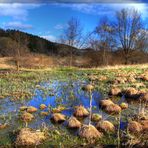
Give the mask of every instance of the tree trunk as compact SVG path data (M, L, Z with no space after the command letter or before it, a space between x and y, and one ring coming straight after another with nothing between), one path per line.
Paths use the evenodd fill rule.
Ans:
M69 65L71 68L73 61L72 63L73 57L72 49L71 48L70 57L70 65Z

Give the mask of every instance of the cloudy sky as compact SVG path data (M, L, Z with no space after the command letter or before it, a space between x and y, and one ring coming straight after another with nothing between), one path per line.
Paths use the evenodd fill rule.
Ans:
M46 4L44 0L0 0L0 28L6 29L10 28L11 29L17 29L43 37L53 41L56 41L64 28L66 27L66 23L71 17L75 17L79 19L84 27L85 28L85 32L92 31L98 23L101 17L106 16L110 19L114 19L115 12L123 8L134 8L141 12L143 21L145 22L145 25L148 25L148 5L147 0L116 0L116 2L112 0L79 0L46 0Z

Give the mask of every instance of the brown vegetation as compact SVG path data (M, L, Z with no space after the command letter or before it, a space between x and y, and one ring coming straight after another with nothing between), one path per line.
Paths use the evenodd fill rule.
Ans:
M17 137L16 142L15 141L16 146L34 146L39 145L42 141L46 139L46 138L43 132L38 131L34 131L28 128L24 128L22 129L21 129Z
M67 122L68 122L68 127L71 128L80 128L81 126L81 122L76 119L76 118L72 116L72 117L69 118Z
M43 110L40 114L43 116L48 116L49 114L49 112L45 112Z
M78 133L80 137L88 139L88 140L96 138L101 138L102 136L102 134L92 125L84 125L79 129L79 133Z
M33 113L37 111L37 108L33 107L34 106L30 106L28 107L27 108L27 112L29 113Z
M44 104L41 104L40 107L41 110L43 110L48 107Z
M94 86L90 84L89 84L85 86L83 86L83 90L90 92L91 91L94 89Z
M121 111L121 107L119 105L115 104L110 104L112 105L109 105L104 109L107 113L115 115L115 114L119 114Z
M128 124L128 130L132 133L136 133L134 134L141 132L142 130L142 125L139 123L135 121L130 121Z
M113 87L113 89L112 87L109 94L116 96L121 94L121 89L117 87Z
M0 130L4 129L8 127L8 124L4 123L6 124L1 124L0 122Z
M77 106L75 107L74 116L79 117L85 117L89 115L89 113L86 108L83 107L85 106L79 105L81 106Z
M105 120L106 121L102 121L98 122L96 126L99 131L106 132L114 132L115 130L115 129L114 125L110 122Z
M120 104L121 109L123 110L128 108L128 104L123 102Z
M21 115L21 119L26 122L30 121L35 118L34 117L32 114L25 112Z
M101 100L100 103L101 108L105 108L110 105L114 104L111 100L107 99L109 100Z
M65 115L64 115L60 113L55 113L53 114L52 115L51 120L52 120L57 123L63 122L67 119L65 119Z
M95 122L97 122L101 120L102 118L103 117L99 114L95 113L93 113L91 117L91 120Z

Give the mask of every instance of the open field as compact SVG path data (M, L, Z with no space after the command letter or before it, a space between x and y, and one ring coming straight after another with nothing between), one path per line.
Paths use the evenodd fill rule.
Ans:
M145 147L148 145L147 141L148 121L147 111L148 95L148 64L143 65L133 65L95 68L87 69L60 67L55 68L37 69L33 69L21 68L18 72L10 67L3 67L0 71L0 140L0 147L10 147L24 145L39 145L39 147L78 147L85 146L83 147L98 146L130 146ZM73 129L69 128L70 124L69 118L74 115L76 118L74 124L77 128ZM25 134L28 132L29 136L30 128L37 139L33 139L30 135L31 142L29 142ZM96 128L84 133L83 129L87 127L88 122ZM102 100L106 100L111 102L111 104L103 104ZM92 108L90 108L90 99L92 102ZM109 121L108 125L105 124L106 120ZM43 136L36 136L40 133ZM83 115L85 109L86 116ZM79 109L82 113L77 112Z

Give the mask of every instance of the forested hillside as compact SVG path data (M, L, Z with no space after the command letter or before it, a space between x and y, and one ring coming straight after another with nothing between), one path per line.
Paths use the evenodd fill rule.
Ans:
M64 56L68 54L69 52L69 47L68 45L60 44L49 41L38 36L37 36L23 32L16 30L6 30L0 29L0 56L12 56L17 54L17 49L18 47L22 55L24 55L29 52L40 53L41 53L45 54L50 55L54 54ZM76 51L76 48L74 48L70 47L71 48L75 51Z

